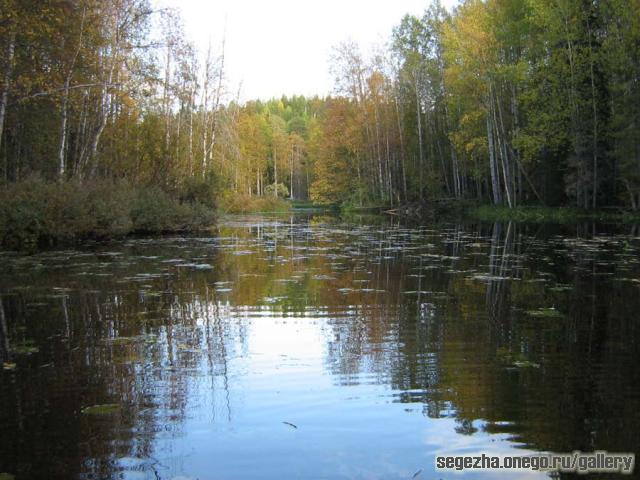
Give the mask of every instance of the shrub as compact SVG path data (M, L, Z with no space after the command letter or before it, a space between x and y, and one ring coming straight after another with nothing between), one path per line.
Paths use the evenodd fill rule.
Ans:
M203 228L212 224L215 219L213 209L201 203L180 203L158 187L148 187L139 190L131 208L131 215L134 231L141 232L158 232L181 231Z
M97 180L84 183L73 181L58 183L47 182L38 177L32 177L20 182L0 187L0 245L11 248L29 248L41 244L49 244L86 238L105 238L124 235L132 231L152 232L182 231L210 226L214 220L214 209L200 202L196 197L182 203L158 187L135 188L123 181Z
M177 210L179 204L168 196L164 191L157 187L147 187L138 191L133 201L131 208L131 217L133 224L133 230L139 232L160 232L172 230L179 220Z
M215 185L212 179L206 179L192 178L186 180L183 184L179 193L180 203L188 203L192 205L200 204L213 209L216 207L216 190Z
M95 237L100 238L123 235L131 230L131 221L129 212L134 190L124 182L113 182L104 180L81 183L72 181L60 184L45 184L44 189L48 199L44 212L44 218L45 222L44 235L53 239L62 240L80 237Z
M44 182L38 178L34 177L26 180L20 184L15 184L4 187L0 192L0 241L3 245L13 248L32 245L38 242L45 229L45 211L47 204L47 194Z

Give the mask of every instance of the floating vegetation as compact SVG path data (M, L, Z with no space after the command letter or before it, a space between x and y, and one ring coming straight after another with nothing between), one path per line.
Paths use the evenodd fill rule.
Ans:
M193 267L197 270L212 270L214 267L212 265L203 263L201 264L197 264Z
M519 368L540 368L540 364L527 360L521 360L513 362L513 366Z
M121 408L120 404L114 403L109 403L107 404L99 404L91 406L84 407L81 411L82 414L89 415L106 415L113 414L119 412Z
M162 296L162 292L152 291L147 291L141 290L140 293L142 296L147 297L160 297Z
M489 282L490 281L501 281L510 280L513 278L503 276L491 275L484 275L478 274L480 275L474 275L470 277L472 280Z
M315 280L336 280L336 278L328 275L314 275L312 278Z
M105 338L101 341L108 344L117 345L126 345L128 344L152 340L155 339L155 335L149 334L151 335L126 336L124 336Z
M543 371L553 387L562 380L552 371L565 365L555 359L571 358L578 349L563 349L565 330L587 328L581 324L567 325L564 319L594 291L584 288L596 269L617 274L598 287L596 301L631 302L614 312L626 318L624 323L607 324L615 338L607 346L606 361L627 360L629 349L622 333L627 332L640 279L640 245L631 245L629 254L617 255L610 243L564 244L561 236L536 239L537 230L518 227L492 234L496 226L453 227L435 230L349 227L337 232L330 227L311 227L306 217L278 224L282 230L274 233L272 224L256 218L257 230L243 222L220 225L224 236L207 239L157 237L125 244L125 254L100 264L90 256L85 264L42 256L46 275L38 275L31 260L18 267L10 257L0 257L0 286L8 320L8 339L25 357L14 351L0 363L1 376L20 382L49 377L64 386L75 365L89 361L107 372L90 385L83 404L64 407L76 413L76 421L112 423L126 413L126 428L146 436L166 422L199 428L189 412L180 411L181 400L215 402L215 414L239 400L234 393L246 387L274 392L274 399L291 408L278 408L270 428L295 438L310 426L295 409L311 398L325 406L334 401L382 405L404 401L404 410L420 416L421 406L431 398L450 397L432 413L455 419L457 408L453 387L476 392L478 378L498 378L499 386L526 394L527 380L538 382ZM430 373L463 369L454 386L432 383ZM394 470L407 478L427 477L429 470L410 463ZM494 436L509 429L494 421L486 439L512 438ZM114 456L125 473L136 461ZM421 371L415 382L404 382L416 367ZM139 412L130 411L131 397L145 409ZM46 302L41 309L23 307L34 302ZM286 415L304 425L276 420ZM522 394L508 397L515 409ZM50 382L35 382L33 389L45 388ZM459 430L469 435L477 429L464 426ZM86 406L101 401L118 402L113 404ZM338 395L325 398L326 387ZM475 399L485 401L481 391ZM610 268L604 260L613 258Z
M31 341L26 341L15 345L10 349L12 353L19 355L28 355L39 352L39 348Z
M268 297L268 296L263 298L263 302L269 304L274 304L278 302L287 298L286 296L278 296Z
M190 269L197 270L212 270L213 266L209 264L201 263L180 263L174 265L175 267L180 268Z
M526 313L530 316L537 318L561 318L565 316L562 313L554 307L548 308L540 308L531 310L527 310Z
M565 292L573 290L573 287L570 285L565 285L559 284L552 287L549 287L549 290L555 292Z

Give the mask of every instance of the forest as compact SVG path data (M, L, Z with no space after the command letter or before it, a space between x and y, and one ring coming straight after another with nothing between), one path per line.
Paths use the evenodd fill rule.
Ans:
M177 10L155 8L146 0L0 0L0 181L3 185L0 230L6 235L11 223L24 221L14 212L28 204L49 206L51 197L63 197L56 206L92 202L108 216L125 189L139 207L124 223L153 231L157 217L171 205L180 210L175 216L194 215L193 225L210 221L203 211L215 205L228 212L242 207L277 208L287 199L346 206L394 206L440 199L513 208L526 205L640 209L640 1L628 0L464 0L452 12L433 1L421 17L406 15L390 34L385 45L362 46L350 39L335 46L329 64L335 83L331 96L298 96L240 102L240 87L227 82L224 41L200 53L190 39ZM165 207L157 209L152 198L164 198Z

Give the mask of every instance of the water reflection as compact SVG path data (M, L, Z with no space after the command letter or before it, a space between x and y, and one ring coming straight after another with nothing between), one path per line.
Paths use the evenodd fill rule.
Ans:
M22 478L292 478L411 478L418 470L425 479L433 476L433 458L438 453L557 451L588 450L639 451L639 335L635 314L640 308L640 240L632 234L586 227L535 227L516 224L403 226L382 221L346 222L331 217L247 218L226 219L214 237L136 239L30 256L0 255L0 405L0 469ZM115 411L98 415L83 408L114 403Z

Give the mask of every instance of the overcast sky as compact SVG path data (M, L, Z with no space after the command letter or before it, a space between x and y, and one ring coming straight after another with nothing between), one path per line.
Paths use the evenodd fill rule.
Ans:
M385 42L389 37L393 26L397 24L405 13L421 15L432 0L313 0L154 0L157 5L176 7L181 11L188 37L205 53L210 39L216 51L220 45L226 22L226 58L229 87L236 90L242 81L241 100L256 98L266 99L286 94L325 95L332 90L332 80L328 71L328 59L332 46L348 38L355 39L365 50L372 44ZM443 5L450 8L457 0L442 0Z

